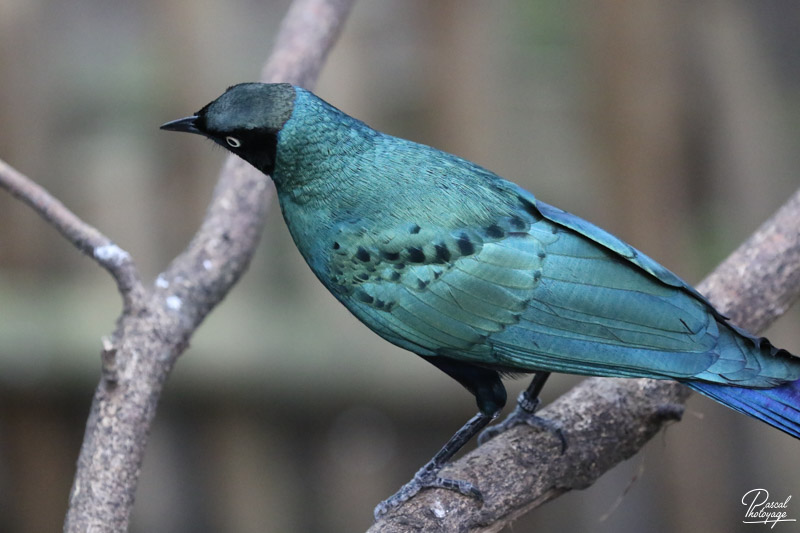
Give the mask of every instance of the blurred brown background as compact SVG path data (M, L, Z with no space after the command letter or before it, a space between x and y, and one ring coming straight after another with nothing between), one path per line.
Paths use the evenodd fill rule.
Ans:
M371 0L359 2L315 92L376 128L459 154L525 186L539 197L610 229L695 284L800 185L800 4L792 0L482 1ZM295 251L275 205L251 271L202 327L168 383L149 445L132 525L134 532L349 532L367 529L374 505L397 489L476 410L471 395L417 357L386 344L351 318L317 282ZM132 253L144 274L152 279L190 239L202 216L225 153L196 138L159 132L158 125L196 110L232 84L256 78L289 2L154 0L107 2L103 0L0 0L0 157L45 186L72 209ZM98 378L100 337L111 332L120 304L111 279L24 206L3 193L0 197L0 531L27 533L60 530L89 402ZM760 486L781 502L790 494L789 517L800 519L800 458L797 441L704 399L693 398L684 418L588 490L571 493L519 520L512 531L750 531L763 526L743 525L742 494ZM794 310L768 332L775 343L800 353L799 314ZM556 376L544 393L550 400L580 378ZM510 383L512 399L525 381Z

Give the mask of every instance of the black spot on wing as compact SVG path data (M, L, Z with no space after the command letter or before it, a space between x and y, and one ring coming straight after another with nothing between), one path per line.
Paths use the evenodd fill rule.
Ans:
M369 262L370 260L370 253L364 248L360 246L359 246L355 255L356 258L363 262Z
M497 224L493 224L485 228L485 232L487 236L491 238L498 239L503 238L505 235L504 229Z
M414 225L413 224L409 230L409 232L412 234L417 234L421 231L421 227L419 225L415 224Z
M472 255L475 251L474 245L466 233L462 232L457 239L456 243L462 256L467 256Z
M515 216L509 218L509 222L512 228L518 231L523 231L527 229L527 225L525 221L521 217Z
M415 263L424 263L426 259L422 248L418 247L410 247L407 249L409 261Z
M386 260L391 262L398 261L400 258L400 253L398 252L381 251L381 257Z
M450 251L445 243L435 244L435 253L436 261L441 263L445 263L450 261L451 255Z

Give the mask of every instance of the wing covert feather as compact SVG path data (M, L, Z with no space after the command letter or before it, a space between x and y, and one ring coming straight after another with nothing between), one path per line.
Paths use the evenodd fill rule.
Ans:
M424 356L445 355L462 360L523 371L545 370L598 375L688 378L695 377L721 382L733 379L749 379L763 371L758 361L745 355L721 357L716 348L721 336L718 318L705 301L672 274L607 233L591 239L579 232L590 228L573 224L564 226L546 216L538 217L532 212L523 217L499 218L490 231L468 228L449 231L438 228L403 227L389 236L378 235L368 244L360 234L357 246L347 246L346 234L339 239L338 260L332 263L343 291L340 299L358 316L370 316L366 323L385 338Z

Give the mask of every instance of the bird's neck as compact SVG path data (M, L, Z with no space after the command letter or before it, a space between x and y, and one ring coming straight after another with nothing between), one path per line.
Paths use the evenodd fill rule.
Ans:
M285 125L279 134L276 165L273 175L279 194L289 197L297 204L311 204L316 207L321 207L335 197L341 195L341 189L355 174L351 166L364 154L370 151L376 137L381 135L362 122L347 115L308 92L298 88L293 116Z

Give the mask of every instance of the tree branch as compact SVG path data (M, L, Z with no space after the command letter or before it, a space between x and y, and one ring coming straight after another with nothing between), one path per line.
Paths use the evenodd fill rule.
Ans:
M42 188L0 160L0 185L29 205L80 250L93 258L113 276L124 299L123 312L111 337L103 339L101 379L93 399L71 495L64 530L70 532L126 531L149 432L163 385L191 335L210 311L220 302L245 271L259 241L272 192L267 178L237 159L227 159L203 223L187 249L172 261L151 289L143 285L131 256L92 226L84 222ZM262 73L262 81L284 81L312 88L350 10L353 0L295 0L282 25L273 53Z
M144 287L131 255L69 210L49 192L0 160L0 185L32 208L80 250L106 269L115 279L123 299L123 310L112 336L102 340L101 379L93 399L64 526L64 531L123 531L127 529L147 438L164 382L194 331L210 311L220 302L245 271L259 241L272 192L267 178L236 158L227 159L203 223L187 249L174 260L152 288ZM295 0L283 21L273 53L262 72L262 81L287 82L312 88L352 6L354 0Z
M368 533L469 531L474 532L495 532L525 513L570 490L586 488L612 467L633 455L669 421L679 419L690 390L675 382L640 379L589 378L542 410L542 417L558 421L564 430L570 446L562 455L558 439L550 433L536 431L526 426L515 427L468 454L443 471L445 477L473 481L483 492L486 502L482 505L456 493L437 489L422 492L372 526ZM785 205L706 278L698 287L719 310L731 316L734 322L752 331L761 331L788 308L800 295L800 194L798 190Z

